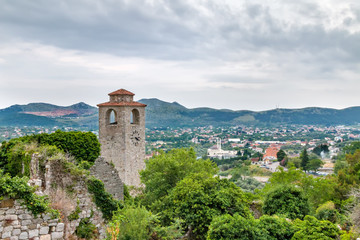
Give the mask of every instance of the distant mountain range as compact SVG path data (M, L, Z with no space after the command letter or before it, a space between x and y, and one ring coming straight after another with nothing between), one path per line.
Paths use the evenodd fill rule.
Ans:
M236 111L224 109L200 108L189 109L176 102L170 103L153 98L139 100L139 102L149 105L146 109L146 121L147 127L188 127L212 125L216 126L235 125L256 125L260 126L298 124L333 125L347 125L360 123L360 107L352 107L340 110L325 108L312 107L300 109L277 109L257 112L244 110ZM84 103L80 103L65 107L58 106L44 103L31 103L26 105L16 105L0 110L0 126L64 126L79 127L91 129L97 129L98 123L98 109Z

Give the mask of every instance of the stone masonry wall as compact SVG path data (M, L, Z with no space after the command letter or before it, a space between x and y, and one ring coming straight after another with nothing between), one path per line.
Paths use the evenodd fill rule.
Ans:
M109 163L104 160L105 159L101 157L96 160L94 164L91 168L90 170L91 174L92 175L99 179L103 181L106 191L113 195L113 197L119 200L123 200L123 195L124 187L123 183L120 178L117 170Z
M42 240L63 239L64 235L64 223L60 222L59 223L59 219L53 219L47 214L42 214L36 217L29 211L28 211L26 207L21 205L21 201L9 199L4 200L0 201L0 239L9 240L18 240L25 239Z
M31 171L29 184L38 186L37 194L42 195L48 195L51 201L52 208L59 210L61 219L51 219L48 214L42 214L35 217L26 207L21 205L22 199L15 200L6 198L0 202L0 239L13 240L21 239L44 240L69 239L78 239L75 232L81 220L86 218L97 227L97 239L104 239L106 236L106 226L101 212L93 201L93 196L89 193L87 188L86 177L81 175L75 176L70 173L64 167L63 160L54 159L50 161L45 161L44 171L40 172L38 167L40 155L34 154L31 161ZM73 217L69 221L69 215L74 215L77 217Z
M99 239L103 239L106 234L106 226L101 212L93 201L93 196L88 192L87 187L86 180L79 176L73 176L64 169L60 161L54 160L47 162L45 169L45 184L44 193L48 195L55 195L55 208L59 209L62 213L64 215L62 219L65 224L64 236L66 240L70 236L76 239L74 233L82 218L90 218L90 222L96 226L99 234ZM75 211L77 205L80 209L79 218L71 221L68 220L69 213L69 205L73 206L72 210ZM66 194L66 198L70 198L72 201L62 202L59 195L63 195ZM60 191L53 192L55 189Z

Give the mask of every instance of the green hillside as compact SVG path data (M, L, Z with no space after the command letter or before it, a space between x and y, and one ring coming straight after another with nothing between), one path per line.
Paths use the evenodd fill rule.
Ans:
M236 111L225 109L199 108L189 109L176 102L170 103L153 98L138 100L142 103L147 104L146 113L146 123L147 127L188 127L212 125L216 126L237 125L256 125L261 126L285 124L303 124L330 125L355 124L360 123L360 107L352 107L340 110L314 107L299 109L277 109L257 112L244 110ZM64 107L43 103L32 103L25 105L16 105L0 110L0 126L62 126L81 127L95 129L98 127L98 109L84 103L78 103L70 106ZM39 116L31 114L26 114L30 112L38 114L43 112L52 113L65 113L61 116Z

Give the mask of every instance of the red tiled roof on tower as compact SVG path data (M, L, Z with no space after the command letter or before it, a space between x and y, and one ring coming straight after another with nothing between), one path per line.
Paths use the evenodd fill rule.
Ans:
M134 96L135 94L131 92L124 89L119 89L119 90L112 92L108 94L109 96L114 95L129 95Z
M137 102L133 101L135 102L108 102L96 105L100 107L101 106L128 106L141 107L145 107L148 105Z

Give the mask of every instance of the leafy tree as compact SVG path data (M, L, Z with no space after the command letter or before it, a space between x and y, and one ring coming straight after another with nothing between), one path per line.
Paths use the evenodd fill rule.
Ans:
M338 212L335 207L335 205L332 201L328 201L320 206L319 207L316 211L316 212L315 216L320 220L327 220L333 223L335 223L337 222L339 213Z
M290 168L293 167L300 168L301 166L301 159L299 157L296 157L288 159L286 163L286 167Z
M233 216L226 214L214 218L210 225L207 237L208 240L215 240L222 239L231 240L235 239L237 240L242 239L246 240L250 239L263 240L282 240L291 239L294 233L294 230L291 223L284 218L280 218L276 216L272 216L264 215L260 219L256 220L251 217L249 218L245 218L236 214Z
M144 240L149 239L155 226L157 220L155 215L152 214L143 207L136 207L130 206L117 211L114 215L109 225L108 232L108 236L112 239L127 240L131 239L132 240Z
M258 228L263 230L265 231L267 236L266 239L269 240L282 240L291 239L294 233L294 229L291 223L284 218L281 218L277 216L272 216L265 215L261 216L258 222Z
M228 214L215 217L211 223L207 236L206 240L217 240L221 239L226 240L249 240L247 239L265 240L269 238L266 238L264 230L258 227L256 221L252 218L245 218L237 214L233 216Z
M256 152L255 154L254 152L253 158L259 158L260 162L263 158L263 154L258 152Z
M312 152L319 156L321 156L321 154L322 152L326 154L327 153L329 153L329 149L327 144L321 144L317 146L313 149L313 151Z
M176 184L187 176L193 173L203 173L208 176L212 176L217 173L218 170L215 164L209 160L205 160L201 159L197 160L195 151L192 149L174 149L167 153L163 152L146 161L146 168L140 172L141 181L144 183L145 187L144 203L149 206L155 203L161 203L161 199L167 195L176 185Z
M338 171L337 175L338 187L337 185L336 191L338 194L340 199L343 200L347 199L347 195L348 195L351 189L359 187L360 181L360 150L356 150L353 154L346 154L345 160L347 166L339 170Z
M208 230L209 225L214 217L224 214L229 214L231 215L238 214L246 218L250 216L247 199L244 193L234 183L230 182L226 179L222 179L204 176L204 174L194 174L180 181L170 194L167 201L173 206L168 210L173 214L172 218L181 218L184 222L184 230L190 233L193 237L193 239L204 239Z
M293 186L280 185L280 186L276 188L270 192L266 195L263 207L263 211L265 214L272 215L274 214L279 215L284 215L291 219L301 218L300 219L304 218L304 216L308 214L310 210L308 200L302 190Z
M294 168L289 168L288 171L284 171L281 167L278 172L273 173L269 181L261 191L263 196L264 196L278 187L282 185L293 185L301 188L309 200L310 207L313 213L319 205L337 198L336 190L338 186L336 178L331 176L323 177L321 178L308 175L302 171Z
M318 169L323 166L323 161L321 159L316 158L309 160L309 161L307 165L307 169L309 170L313 170L311 171L317 172Z
M340 235L340 231L337 227L337 226L327 220L321 221L312 216L306 216L303 221L296 219L294 223L294 227L296 231L292 239L295 240L325 240L338 239L339 235Z
M306 149L304 149L300 155L301 163L301 167L302 167L304 171L305 171L309 170L307 168L307 166L309 162L309 157Z
M356 150L360 149L360 141L355 141L357 142L352 142L352 143L344 147L343 150L346 154L354 154Z
M277 154L277 160L280 161L281 161L287 157L287 154L283 151L285 150L280 149L277 153L276 156Z

